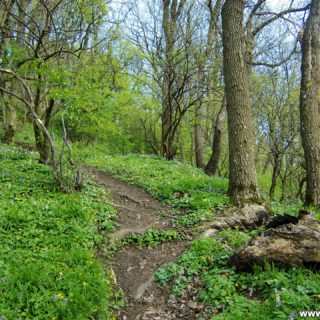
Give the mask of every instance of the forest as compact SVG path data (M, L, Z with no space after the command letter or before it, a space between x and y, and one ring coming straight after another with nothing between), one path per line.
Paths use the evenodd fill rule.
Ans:
M175 319L200 320L312 319L320 316L320 0L0 0L0 320L171 320Z

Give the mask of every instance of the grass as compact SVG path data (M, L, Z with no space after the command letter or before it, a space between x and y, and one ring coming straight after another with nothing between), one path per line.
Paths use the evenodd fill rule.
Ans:
M102 238L96 233L96 227L107 231L113 228L112 218L116 213L106 202L106 196L103 190L92 184L86 184L82 193L64 194L56 190L51 178L50 168L37 163L34 154L0 144L0 151L0 259L0 319L78 319L111 319L114 305L110 274L95 257L95 246Z

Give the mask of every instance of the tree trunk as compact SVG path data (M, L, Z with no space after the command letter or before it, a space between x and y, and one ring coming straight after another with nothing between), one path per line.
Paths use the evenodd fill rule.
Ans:
M13 106L11 102L11 99L8 95L7 97L2 92L1 97L2 95L3 105L3 121L4 131L3 142L9 144L13 144L14 140L14 136L16 131L16 110L14 106ZM8 82L4 82L4 88L8 89L6 88L10 85L9 84Z
M174 82L173 75L173 61L174 37L175 21L172 21L173 18L171 14L170 5L170 0L163 0L163 16L162 27L164 31L166 47L165 57L166 59L164 68L163 91L162 116L162 143L161 154L168 160L172 160L175 155L173 142L171 138L172 136L171 132L173 124L172 114L173 108L172 86Z
M224 96L222 104L218 114L215 121L214 130L214 134L212 148L212 153L208 162L205 169L205 173L210 176L214 176L216 174L218 167L221 151L221 147L222 133L224 121L226 115L227 109L226 111L227 105L226 100L225 96Z
M36 146L39 153L40 159L39 157L39 162L44 164L48 164L50 160L50 149L49 142L46 136L43 131L37 124L35 121L33 125L34 127L34 133ZM34 110L37 115L41 114L40 113L40 102L41 94L40 87L38 87L36 91L34 103ZM47 130L48 128L48 122L47 124L45 120L44 126ZM39 83L41 83L41 76L38 76Z
M219 19L221 8L222 0L217 0L213 6L213 0L206 1L210 14L209 26L208 30L207 39L207 43L204 51L202 56L200 57L198 65L199 73L199 84L200 90L204 90L207 81L206 74L206 64L212 53L212 50L215 39L215 35L217 32L217 26ZM195 107L195 129L194 133L195 141L195 149L196 163L197 167L207 170L204 157L205 146L205 142L203 128L201 124L204 117L204 99L206 95L202 94L198 104ZM216 136L216 131L214 135Z
M195 153L194 138L194 128L191 128L190 133L190 161L193 166L195 165L195 161L194 157Z
M0 48L4 49L1 51L1 55L0 59L2 60L1 65L6 66L6 55L9 54L10 48L10 40L12 37L10 30L10 26L11 22L9 13L14 5L14 1L8 1L5 8L0 6L0 19L2 26L0 34ZM3 111L3 119L4 135L2 139L4 143L12 144L14 141L14 137L16 129L16 108L12 105L10 96L6 96L5 93L1 93L1 96L3 103L2 107ZM7 81L5 77L0 80L0 85L7 90L11 91L13 86L12 82Z
M244 57L243 43L244 31L242 23L244 12L245 0L227 0L224 5L222 11L223 39L224 56L223 54L224 66L225 88L227 102L229 149L229 195L235 203L240 203L250 201L257 201L260 197L257 181L255 161L255 147L254 131L252 125L252 119L247 70L247 66Z
M178 127L184 113L187 110L181 111L177 101L177 94L179 95L176 88L175 89L177 83L175 78L177 73L177 63L175 60L175 47L177 27L177 23L178 19L181 14L187 0L182 0L178 1L174 0L162 0L163 7L162 26L165 42L165 59L163 67L162 94L162 140L161 155L165 157L168 160L173 160L176 154L177 147L176 146L176 138Z
M195 146L195 150L196 166L203 169L205 168L204 153L204 134L203 129L201 125L201 121L203 117L203 106L201 102L201 100L195 107L195 121L194 130Z
M179 158L181 162L184 162L185 160L185 155L184 140L180 130L179 131L177 135L178 136L179 150Z
M271 185L269 191L269 196L271 200L275 197L274 196L276 185L277 179L280 173L281 167L281 160L282 160L281 156L277 150L276 149L274 153L274 157L273 162L274 160L273 169L271 183Z
M302 43L302 60L301 73L302 71L300 98L300 121L301 125L300 129L306 164L306 189L305 204L311 204L320 205L320 139L319 141L320 133L320 31L320 5L319 0L313 0L311 4L311 10L307 22Z
M50 149L49 144L46 138L43 134L41 130L35 122L34 124L34 133L36 146L39 153L40 159L39 157L39 162L44 164L48 164L50 159Z

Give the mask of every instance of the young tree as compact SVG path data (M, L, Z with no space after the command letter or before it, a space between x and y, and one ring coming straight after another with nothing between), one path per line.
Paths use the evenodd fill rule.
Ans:
M301 70L302 76L301 80L300 103L300 121L301 125L300 129L306 164L306 189L305 204L311 204L320 205L320 116L320 31L320 5L319 0L312 0L311 4L311 8L304 33L302 43L302 61Z
M223 6L222 13L223 39L223 57L225 84L225 88L227 104L229 145L229 194L235 203L239 203L247 201L254 201L261 197L258 188L255 162L255 146L254 131L252 125L251 105L250 101L247 65L245 61L243 44L244 32L243 21L245 0L227 0Z
M198 48L197 51L197 55L199 56L197 69L199 74L198 85L200 92L200 97L195 106L195 122L194 126L195 150L196 166L205 169L205 159L204 154L205 148L204 129L202 123L205 116L205 100L212 91L208 84L208 62L213 56L212 51L216 40L219 28L218 24L221 11L221 0L213 1L214 0L209 0L205 2L209 13L209 24L206 36L206 43L200 53ZM214 56L215 61L218 56ZM194 46L198 46L196 42Z
M103 9L99 10L100 14L93 16L87 14L93 5L99 8L104 6L103 2L88 0L80 3L76 1L58 0L49 1L39 0L30 2L25 0L15 0L11 6L7 4L11 1L6 1L1 9L11 22L6 25L0 25L0 33L6 37L2 40L10 41L10 46L6 55L2 55L3 59L0 72L7 82L18 83L20 91L16 90L14 86L9 87L4 83L0 86L0 90L8 99L12 97L23 102L33 122L36 145L40 155L40 163L52 163L54 179L61 185L62 179L61 167L58 163L57 152L53 135L50 131L50 123L62 104L62 99L58 96L54 96L54 91L57 87L65 88L69 80L68 77L71 73L66 64L70 62L70 57L79 57L80 53L89 48L84 48L84 44L90 35L92 25L101 20L104 13ZM13 35L15 39L14 45L11 39Z

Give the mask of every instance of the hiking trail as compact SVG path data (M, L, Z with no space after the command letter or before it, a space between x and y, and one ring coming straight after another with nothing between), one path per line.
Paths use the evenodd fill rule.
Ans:
M136 245L128 245L121 248L114 255L111 262L117 284L124 292L127 304L122 310L118 320L164 320L179 319L194 320L196 317L193 310L183 303L177 303L175 297L171 295L168 289L153 281L153 275L157 269L174 261L186 250L188 242L184 240L175 240L153 247L140 247ZM167 230L173 228L172 221L170 217L171 209L151 197L147 192L140 188L119 180L107 174L91 169L84 170L97 183L105 187L111 194L111 205L119 212L115 220L119 225L118 229L110 236L111 241L117 241L123 239L132 234L143 234L149 229ZM110 256L101 256L104 263L110 266Z

